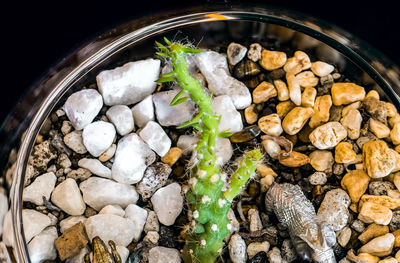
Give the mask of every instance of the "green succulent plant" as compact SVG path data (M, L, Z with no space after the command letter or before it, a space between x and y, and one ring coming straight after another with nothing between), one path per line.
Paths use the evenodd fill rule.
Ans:
M214 114L212 106L212 94L208 95L204 90L199 80L193 77L189 72L185 55L192 53L199 53L203 50L192 48L188 45L171 42L164 37L165 45L156 42L159 49L158 55L171 60L173 71L162 76L157 81L158 83L176 81L182 89L171 102L171 106L190 100L197 104L199 108L198 115L178 128L192 126L200 132L200 138L195 149L194 165L191 169L189 182L190 188L186 195L192 218L190 225L190 230L186 238L186 243L182 253L182 257L186 263L194 262L209 263L215 262L222 250L224 244L223 240L229 233L232 227L227 215L234 198L240 194L247 181L254 173L262 157L260 150L256 149L246 152L238 165L238 169L232 174L228 186L226 175L222 173L216 153L216 138L221 137L227 137L231 135L228 131L218 132L219 117Z

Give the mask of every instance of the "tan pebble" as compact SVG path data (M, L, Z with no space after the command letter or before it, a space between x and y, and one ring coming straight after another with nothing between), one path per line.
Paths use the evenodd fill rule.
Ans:
M253 96L253 103L257 103L256 104L260 103L265 102L269 99L273 97L277 96L277 91L274 86L274 85L268 82L264 81L263 81L254 89L252 94Z
M390 174L395 167L396 163L396 157L393 152L392 152L384 141L380 140L372 141L366 142L363 146L362 150L363 158L363 163L368 175L372 178L381 178L386 176Z
M367 253L361 253L356 256L360 258L364 261L361 263L378 263L380 259L379 258L379 257L371 255Z
M334 66L331 65L327 63L320 61L315 61L317 62L313 62L311 66L311 69L314 74L320 77L323 77L328 75L334 70Z
M387 193L388 196L393 198L400 199L400 192L399 190L395 190L389 189L388 188Z
M380 100L380 98L379 93L375 90L370 90L365 97L365 98L369 98L372 97L378 100Z
M260 179L261 190L263 193L267 192L267 191L272 184L274 183L274 177L272 175L268 175Z
M286 156L287 153L285 151L281 151L279 154L278 159L281 164L288 167L299 167L304 165L310 162L310 158L307 155L297 152L294 151L290 152L289 156Z
M327 149L335 147L335 146L347 136L347 130L338 122L329 122L327 123L322 125L313 130L310 135L309 137L312 144L319 149L324 150L322 149Z
M372 239L376 237L384 235L388 233L389 233L389 227L373 223L368 226L358 237L362 244L366 244L368 242Z
M274 84L277 90L278 94L278 100L281 101L285 101L289 99L290 98L289 93L288 87L287 87L286 83L281 80L274 80Z
M296 74L302 71L311 67L311 64L310 59L306 53L302 51L297 51L294 53L294 57L288 58L284 66L284 70L289 73Z
M398 262L395 258L391 257L387 257L387 258L381 260L377 263L396 263Z
M333 104L337 106L341 105L345 105L358 101L363 100L365 97L365 92L364 88L360 86L353 83L335 83L332 85L331 92Z
M395 157L395 166L392 171L392 173L399 171L400 171L400 154L396 151L393 149L389 149L390 153L391 151Z
M388 119L388 122L390 126L391 127L393 128L396 123L400 123L400 114L396 114L396 115Z
M392 117L396 116L396 114L398 114L396 107L391 103L389 102L384 102L387 112L387 117L391 118Z
M360 135L361 125L363 120L361 115L359 111L355 109L352 109L348 110L346 115L344 115L342 119L340 121L342 125L346 128L348 135L349 138L353 140L358 139Z
M318 127L320 125L329 121L330 113L330 109L332 105L332 100L330 95L326 95L322 96L318 96L315 101L314 108L313 106L314 112L310 120L309 125L312 128Z
M278 115L279 114L274 113L269 115L261 117L258 121L258 126L265 134L277 137L278 136L283 132L282 126L281 124L281 120Z
M349 172L342 178L341 183L342 188L348 192L351 200L352 202L357 203L360 199L367 189L369 184L370 178L365 172L364 170L353 170Z
M369 130L377 137L381 139L381 138L385 138L389 136L390 132L390 129L384 124L372 118L370 118L369 121Z
M395 145L399 145L400 143L400 123L396 123L393 127L391 131L390 132L390 138L393 144Z
M310 163L313 168L318 171L322 172L327 170L331 170L334 162L333 154L329 151L314 150L309 156L310 158Z
M270 245L268 241L263 241L265 242L253 242L249 244L247 248L247 252L249 259L251 259L257 254L260 252L264 252L267 253L270 247Z
M287 83L289 92L289 96L291 100L295 104L298 106L302 105L301 104L301 89L297 79L294 74L290 73L287 73L286 76Z
M286 64L287 58L286 53L277 51L271 51L263 49L261 56L261 60L259 62L262 67L267 70L271 71L280 68Z
M355 160L357 154L354 152L352 144L347 142L340 142L335 148L335 161L338 163L349 163Z
M279 152L281 151L281 148L278 143L272 140L264 140L263 139L262 144L265 150L270 157L274 159L278 159Z
M400 250L396 252L395 257L398 262L400 262Z
M106 151L101 154L98 158L101 162L105 162L111 159L114 155L117 147L116 148L116 144L112 144Z
M400 247L400 229L395 230L397 231L392 232L392 233L395 237L394 247Z
M311 71L305 71L296 75L296 77L300 86L305 88L308 87L313 87L317 85L319 80Z
M349 110L353 109L358 110L361 106L361 101L357 101L357 102L352 103L344 107L343 106L342 113L342 117L346 115L349 111Z
M308 126L310 125L305 125L300 131L298 134L298 136L299 140L305 143L309 143L310 142L309 138L309 134L314 130Z
M276 107L276 109L278 116L282 119L294 108L297 106L291 101L283 101L285 102L280 102Z
M167 164L172 167L179 159L182 155L182 151L180 148L176 147L172 147L166 154L165 156L161 158L161 161L166 164Z
M365 223L369 224L370 223L374 223L382 225L388 225L390 222L392 218L392 211L388 208L384 206L371 202L365 202L362 206L359 212L358 219L359 219Z
M400 207L400 199L391 197L390 196L380 195L363 195L360 200L359 205L359 207L361 207L367 202L371 202L379 205L384 206L392 210Z
M365 98L362 102L363 109L368 113L370 114L372 118L373 118L384 123L386 122L387 118L387 112L386 107L384 102L377 99L373 97L368 97L370 98Z
M350 239L352 232L350 228L349 227L345 227L339 231L336 232L337 237L337 241L342 247L346 247Z
M86 246L89 241L86 233L84 224L81 222L79 222L66 230L66 231L54 241L54 244L62 261L73 256L77 254Z
M362 253L368 253L375 256L381 257L389 255L391 253L394 243L394 235L390 233L374 238L366 244L360 248L359 252Z
M296 107L290 111L285 117L283 120L282 125L283 129L287 134L292 135L296 134L297 133L301 130L313 113L313 108Z
M245 109L244 113L246 121L249 124L253 124L257 122L258 118L258 112L254 109L256 108L256 104L253 104L251 105Z
M265 177L269 175L272 175L273 177L277 177L277 175L274 171L273 169L268 166L264 165L260 165L262 166L258 166L256 170L257 170L257 171L260 175L261 177Z
M301 105L305 107L313 107L315 102L315 98L317 93L316 89L312 87L306 87L303 92L301 96Z

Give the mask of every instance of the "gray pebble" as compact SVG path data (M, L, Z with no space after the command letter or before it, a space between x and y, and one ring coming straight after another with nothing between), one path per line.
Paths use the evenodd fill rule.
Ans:
M316 172L314 173L308 177L310 184L315 185L322 185L326 184L327 180L327 175L323 172Z
M394 184L388 181L375 181L370 183L368 189L370 194L373 195L387 195L388 190L395 190L396 188Z
M364 231L365 229L365 224L360 220L357 219L353 221L350 226L352 226L350 227L356 231L356 232L360 233Z

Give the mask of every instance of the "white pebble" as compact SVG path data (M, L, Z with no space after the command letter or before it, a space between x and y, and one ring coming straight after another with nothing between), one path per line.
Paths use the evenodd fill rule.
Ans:
M84 144L89 153L94 157L98 157L112 145L116 132L114 126L110 123L102 121L97 121L86 126L83 131L82 135Z
M165 263L168 258L167 262L170 263L180 263L181 261L180 254L178 250L176 249L158 246L157 246L150 249L149 254L148 262L151 263Z
M63 233L68 229L78 223L81 222L84 224L86 222L87 218L84 216L69 216L68 218L61 220L59 224L60 226L60 232Z
M55 186L55 185L57 178L53 172L49 172L51 173L46 173L37 177L30 185L24 188L23 193L23 201L31 202L37 205L43 205L43 198L44 196L46 200L49 200L52 192Z
M96 210L99 211L107 205L118 205L122 207L122 208L126 208L129 204L136 203L139 197L134 187L126 184L122 184L108 179L95 177L91 177L80 184L80 189L82 192L85 203Z
M229 139L228 138L224 138L218 137L216 141L216 151L217 163L218 165L222 165L228 162L231 158L233 154L233 148L231 143Z
M68 214L73 215L82 215L86 208L86 206L83 200L81 193L77 184L75 180L71 178L67 178L67 179L58 185L57 185L52 194L51 199L52 202L61 209Z
M231 238L228 246L229 250L230 257L233 263L245 263L247 259L246 247L246 243L245 242L239 234L234 234Z
M223 96L218 96L213 99L212 103L213 109L216 115L221 117L218 127L218 131L220 132L228 130L229 132L234 133L242 130L243 126L242 119L240 113L236 109L230 97L225 95L221 95Z
M129 133L134 130L134 119L132 113L132 112L128 106L124 105L115 105L108 109L106 113L107 118L113 123L118 133L122 136L123 136Z
M129 184L135 184L141 180L148 165L149 165L155 161L155 154L145 142L135 133L132 133L119 140L116 151L113 165L111 169L112 173L112 178L116 181L120 183Z
M157 190L154 194L151 199L154 209L160 222L165 225L168 226L172 225L181 212L183 207L183 198L181 194L181 186L177 183L173 183L168 185Z
M111 179L111 170L100 162L98 159L83 158L78 161L78 166L89 170L92 174L97 175L101 177L107 178Z
M315 185L324 185L327 181L327 175L323 172L316 172L311 175L310 175L308 179L309 179L310 184Z
M125 217L125 213L124 209L123 209L118 205L108 205L104 207L99 211L99 214L112 214L117 215L123 217Z
M139 240L145 224L146 222L147 216L148 214L146 210L134 204L129 204L125 210L125 217L131 220L134 224L134 229L133 227L134 233L134 238L137 242Z
M120 67L110 70L106 70L99 73L96 78L98 87L100 92L103 96L104 102L107 105L129 105L140 101L155 91L156 85L155 80L158 80L160 69L160 60L154 59L146 59L148 60L143 60L127 63Z
M57 256L56 250L54 242L58 237L57 231L55 227L49 227L41 232L40 234L35 237L29 242L28 247L30 262L35 263L39 263L43 262L47 260L55 260Z
M268 241L263 241L265 242L256 242L250 243L248 247L247 248L247 252L248 256L250 259L254 257L254 256L260 252L264 252L267 253L270 247L270 245Z
M35 210L29 209L23 209L22 212L22 217L24 229L25 239L28 242L34 237L40 233L40 232L51 224L51 221L49 217Z
M130 252L126 247L122 246L116 246L116 249L121 258L121 261L122 263L127 262L127 258L128 258Z
M148 121L153 121L154 119L154 111L153 100L152 95L149 95L143 100L137 104L131 109L134 120L136 125L141 128L145 126L146 125Z
M170 139L161 126L157 123L153 121L149 121L146 125L139 133L140 137L147 143L152 150L156 152L159 156L163 157L169 150L171 146L171 141Z
M100 111L103 105L103 100L101 95L94 89L86 89L74 93L70 95L65 103L63 108L68 118L71 122L75 129L80 130L93 121L93 120L97 115Z

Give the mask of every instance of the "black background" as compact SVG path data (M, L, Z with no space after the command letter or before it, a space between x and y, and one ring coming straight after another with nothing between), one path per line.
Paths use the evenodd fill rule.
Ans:
M0 123L26 89L41 77L50 67L84 42L107 30L132 19L163 10L176 9L194 5L202 5L207 1L157 0L141 0L121 1L117 0L105 1L35 1L25 2L15 1L1 7L2 45L0 60L2 64L0 106ZM400 14L394 0L392 4L387 1L369 1L357 2L349 0L329 1L325 0L315 1L300 0L294 1L251 1L255 3L264 4L296 10L333 23L368 42L400 65L399 38ZM231 1L246 4L246 1Z

